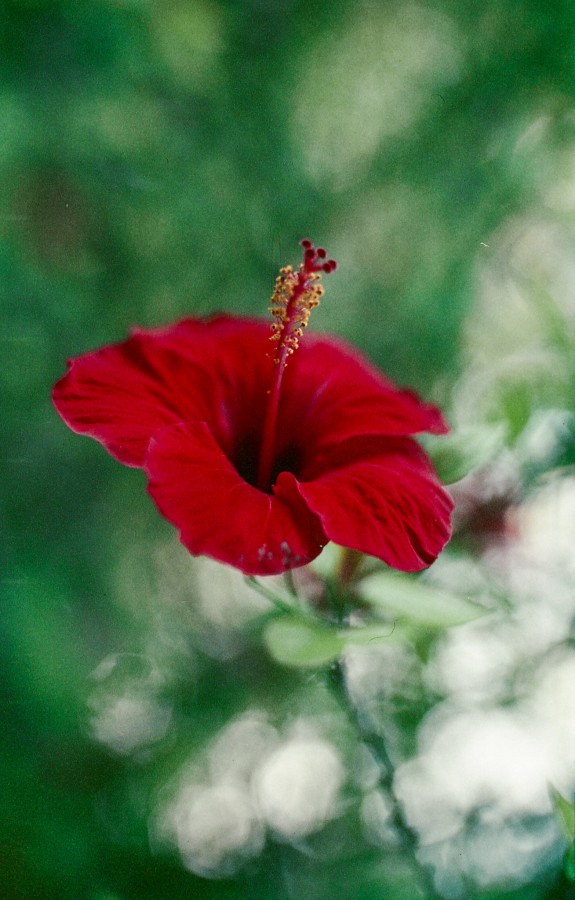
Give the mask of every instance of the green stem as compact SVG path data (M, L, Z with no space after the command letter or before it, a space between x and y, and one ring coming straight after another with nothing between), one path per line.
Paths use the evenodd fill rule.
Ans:
M348 718L362 741L371 751L375 759L381 765L380 785L388 794L392 802L392 824L400 839L403 850L409 857L413 871L421 889L420 896L428 900L440 900L440 896L435 890L431 873L428 868L420 863L417 854L419 843L417 833L409 824L394 791L395 768L389 754L384 738L366 726L365 722L350 696L341 662L330 668L330 681L336 695Z
M284 581L289 592L293 597L299 600L298 591L295 582L292 569L289 569L284 572Z
M263 585L253 576L244 576L246 583L262 596L276 606L276 608L285 613L289 613L291 616L299 611L292 606Z
M362 552L343 547L340 550L340 557L337 572L337 577L341 585L345 586L353 581L364 558L364 554Z

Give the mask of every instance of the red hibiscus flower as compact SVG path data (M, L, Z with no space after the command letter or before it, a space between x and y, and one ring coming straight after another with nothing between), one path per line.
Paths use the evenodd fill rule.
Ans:
M291 267L282 268L272 300L272 341L266 321L229 315L184 320L158 330L134 329L128 340L70 360L67 374L54 386L53 399L58 412L73 431L95 437L119 462L146 470L149 492L162 514L179 529L182 541L191 553L207 555L253 575L275 574L312 561L329 541L376 556L403 571L421 570L433 561L449 537L452 502L440 484L426 454L410 435L423 431L442 433L448 430L438 409L422 402L413 392L398 389L352 347L331 337L309 336L297 348L310 312L323 292L319 276L336 268L323 250L304 240L304 261L294 273Z

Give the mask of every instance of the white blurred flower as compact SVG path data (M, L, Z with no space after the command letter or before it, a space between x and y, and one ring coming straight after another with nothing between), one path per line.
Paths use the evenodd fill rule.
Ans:
M229 877L236 873L244 864L247 859L260 853L264 842L264 831L256 816L249 792L235 785L227 784L211 785L199 783L191 783L183 785L173 802L163 811L158 824L159 837L175 843L185 866L196 874L207 877Z
M521 543L524 554L537 564L552 568L559 568L566 574L575 575L575 477L556 477L538 491L519 508L517 516Z
M320 828L325 822L336 814L338 794L345 778L343 765L337 752L331 744L318 738L296 738L285 743L271 754L256 774L254 785L259 809L264 820L277 835L289 840L302 837Z
M259 764L277 745L279 738L276 729L267 722L264 715L252 710L231 722L220 734L211 746L209 754L209 771L214 782L248 782Z
M164 737L171 722L172 712L171 707L161 703L152 696L135 692L118 696L111 696L105 702L99 703L91 720L91 731L93 739L107 746L118 754L127 755L156 743Z
M91 675L94 688L87 702L90 713L89 725L92 738L118 754L127 755L146 749L159 741L166 735L172 719L172 706L158 696L162 683L162 677L150 658L140 654L123 653L110 655L103 659Z
M422 737L425 748L419 757L402 765L397 771L395 785L397 793L405 805L410 819L420 832L424 843L441 840L461 829L470 812L479 808L488 809L491 821L503 822L506 817L524 814L545 814L550 810L547 784L550 768L550 747L545 735L527 716L499 709L465 711L455 708L443 708L430 717Z

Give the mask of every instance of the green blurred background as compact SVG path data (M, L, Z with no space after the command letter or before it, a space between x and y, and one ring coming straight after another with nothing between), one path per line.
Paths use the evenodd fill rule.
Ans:
M262 609L229 574L190 562L145 495L143 475L115 464L96 443L72 436L51 408L50 390L69 357L124 337L132 324L152 325L217 310L264 315L278 266L297 261L300 237L323 244L341 264L311 325L351 339L389 374L444 405L456 424L505 423L515 502L529 501L545 476L564 475L573 464L575 137L575 10L569 0L382 2L270 0L1 0L0 10L0 301L2 314L1 575L0 895L11 898L135 898L410 898L418 896L413 873L392 839L359 828L363 783L357 776L357 747L320 674L284 669L272 662L243 623ZM256 710L284 737L294 722L315 720L351 771L340 814L304 841L268 838L240 864L232 852L200 861L157 833L164 792L182 766L206 767L206 749L237 715ZM556 832L534 862L491 867L494 844L487 842L473 865L443 858L441 897L568 897ZM416 754L419 724L449 690L432 682L421 659L379 710L392 723L400 761ZM539 661L568 647L568 621L537 650ZM517 700L517 678L490 698L493 708ZM461 543L476 569L484 565L482 546ZM523 662L521 691L537 677L533 657ZM464 826L481 833L483 797ZM560 428L541 415L560 410ZM507 495L494 487L486 506ZM132 732L117 737L132 713ZM548 439L532 443L537 424ZM507 583L507 606L516 603Z

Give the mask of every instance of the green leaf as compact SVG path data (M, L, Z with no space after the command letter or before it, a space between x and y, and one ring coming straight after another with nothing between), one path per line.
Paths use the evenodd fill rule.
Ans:
M381 572L366 577L359 583L358 588L362 599L373 607L386 610L417 624L435 628L444 628L472 621L486 614L488 610L460 597L430 586L419 579L387 572Z
M501 451L505 443L506 427L502 424L465 428L443 436L426 435L421 438L422 444L429 455L440 479L445 484L454 483L473 471L486 465Z
M319 624L305 622L299 619L285 617L276 619L269 623L264 631L263 639L272 657L278 662L285 665L299 667L314 667L326 665L339 657L344 647L344 641L339 633L333 629Z
M569 839L575 839L575 801L572 802L566 799L553 785L549 785L549 787L554 809Z

